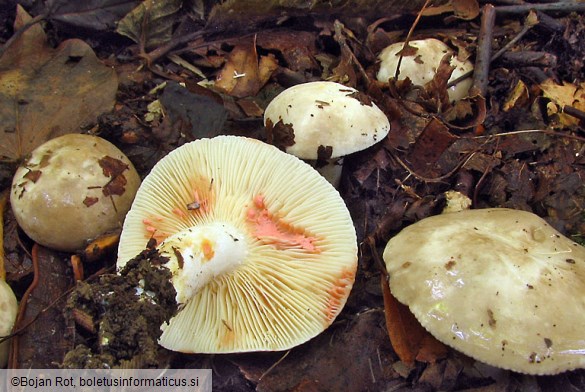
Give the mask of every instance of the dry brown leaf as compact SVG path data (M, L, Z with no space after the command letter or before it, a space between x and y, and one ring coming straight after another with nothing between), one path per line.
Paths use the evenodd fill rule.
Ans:
M46 140L68 133L74 133L95 122L97 116L113 108L118 84L115 71L100 62L91 48L83 41L76 39L66 40L56 48L50 47L46 41L46 36L39 24L35 24L13 42L0 59L0 159L13 161L21 159ZM32 18L19 5L13 28L17 31Z
M467 20L475 19L479 14L480 10L477 0L452 0L445 4L427 8L423 11L423 15L428 16L440 15L440 14L453 12L455 17L462 19Z
M565 106L570 106L582 111L585 111L585 83L581 83L580 85L575 85L571 83L564 82L561 86L551 79L547 79L538 86L543 90L543 95L551 100L552 105L549 105L549 115L558 115L558 118L561 125L566 126L573 126L578 125L579 119L561 112Z
M386 322L391 343L396 353L402 362L410 366L414 365L415 360L428 363L433 363L438 360L446 357L448 350L446 346L437 340L421 326L414 316L406 306L397 301L390 291L386 277L382 274L381 283L383 294Z
M525 83L521 80L519 80L513 89L508 96L505 103L503 105L502 109L505 113L515 107L520 107L526 104L528 100L529 96L528 88Z
M215 86L221 91L227 94L240 98L251 96L255 96L268 80L278 66L276 59L272 55L266 56L261 56L259 61L254 41L247 44L240 44L235 47L228 57L226 63L220 72L216 79Z

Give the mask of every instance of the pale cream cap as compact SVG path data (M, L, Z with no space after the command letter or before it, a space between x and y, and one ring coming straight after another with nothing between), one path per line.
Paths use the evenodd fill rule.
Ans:
M388 242L383 255L390 277L390 287L393 294L399 301L407 305L423 326L439 340L484 363L523 373L545 375L585 367L585 336L583 330L585 311L585 248L563 236L538 216L528 212L502 208L473 210L437 215L420 221L406 228Z

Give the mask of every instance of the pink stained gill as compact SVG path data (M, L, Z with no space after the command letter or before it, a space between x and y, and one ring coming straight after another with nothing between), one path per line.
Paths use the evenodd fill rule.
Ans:
M266 208L263 195L259 194L253 198L253 205L248 209L246 213L248 221L254 226L254 236L264 243L273 245L276 249L285 249L300 248L312 253L320 253L320 249L314 244L316 238L311 236L307 236L303 231L295 228L290 224L281 220L270 213Z
M333 321L346 299L353 285L355 278L355 271L346 269L341 272L339 277L334 282L330 289L327 291L330 297L325 310L325 320L328 326Z

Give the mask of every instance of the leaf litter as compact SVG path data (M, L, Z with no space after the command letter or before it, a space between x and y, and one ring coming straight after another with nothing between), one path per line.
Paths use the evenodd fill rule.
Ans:
M20 160L42 143L52 138L68 133L80 132L95 123L99 115L112 109L118 85L115 71L101 63L91 48L84 42L78 39L70 39L63 42L55 49L48 45L46 36L40 25L36 24L23 33L4 53L0 59L0 139L0 159L7 161L15 161ZM16 30L23 27L31 18L19 5L14 26Z
M282 89L296 83L329 78L357 86L381 107L392 120L391 135L373 148L346 158L340 190L353 216L360 244L360 271L346 308L333 326L317 338L288 352L216 356L163 353L148 356L173 366L214 367L214 390L435 390L562 390L585 387L584 372L580 370L552 377L529 377L485 368L451 349L434 351L432 340L413 320L406 322L409 310L392 305L373 251L382 248L390 237L409 224L442 211L446 190L458 190L471 198L475 208L498 206L529 210L539 214L564 233L581 239L585 230L583 210L585 203L583 126L581 89L585 76L578 64L585 53L579 38L585 36L585 27L579 15L564 13L539 16L539 21L512 49L518 55L492 61L487 99L475 96L454 105L442 99L446 73L413 100L403 99L415 87L405 82L383 86L374 81L377 51L406 35L421 4L413 1L408 10L399 7L391 18L355 18L342 7L337 20L315 12L309 16L295 8L263 6L250 13L251 19L234 18L232 2L217 6L197 6L191 20L187 13L176 13L177 24L154 45L146 39L148 31L157 31L156 18L150 27L144 16L134 19L135 42L152 50L145 57L151 73L121 83L113 112L99 118L96 130L125 150L144 175L159 158L178 145L202 136L206 127L193 128L211 107L214 119L208 127L219 133L244 135L266 140L261 120L262 108ZM462 0L441 3L418 23L413 38L433 36L452 44L464 57L477 54L478 2ZM30 268L17 243L31 244L14 230L6 230L8 280L23 292L23 277ZM497 20L498 28L492 31L495 52L522 30L523 14L508 13ZM123 56L118 54L107 62L119 70L139 69L140 57L126 57L141 54L141 48L130 46ZM160 98L168 117L151 122L143 121L149 104ZM113 265L114 255L105 256L83 263L91 274ZM529 52L545 53L554 63L521 62ZM84 329L82 320L76 325L77 337L93 338L101 331ZM173 84L152 95L151 90L168 79L186 83L187 89ZM180 57L189 67L164 59L165 53ZM213 90L210 100L199 98L202 87ZM246 4L258 5L252 1L238 3L237 11L246 14ZM195 26L197 31L180 34L187 25ZM208 18L206 27L200 24L202 18Z

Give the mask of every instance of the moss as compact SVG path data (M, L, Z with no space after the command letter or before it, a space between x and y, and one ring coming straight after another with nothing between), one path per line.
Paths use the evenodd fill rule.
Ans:
M162 265L167 261L154 249L147 249L131 260L119 274L104 274L92 283L80 282L69 298L66 310L67 315L75 319L79 337L84 340L67 354L62 365L65 368L104 368L135 367L144 368L165 366L160 361L162 348L156 343L161 333L160 326L174 315L177 308L175 299L176 293L171 283L171 273Z

